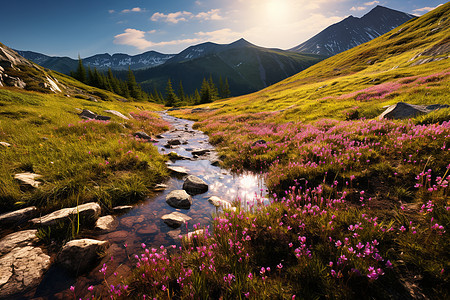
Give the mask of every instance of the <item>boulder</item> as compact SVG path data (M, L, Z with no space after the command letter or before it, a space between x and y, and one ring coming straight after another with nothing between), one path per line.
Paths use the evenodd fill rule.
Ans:
M190 194L200 194L205 192L208 191L208 185L206 182L196 176L190 175L185 179L183 186L183 189L187 191Z
M426 114L439 109L446 108L450 107L449 105L445 105L437 104L425 106L426 105L415 105L402 102L399 102L395 104L388 107L379 117L381 119L404 119L413 118L419 115Z
M189 170L183 167L173 166L168 166L167 169L176 175L180 175L183 176L188 175Z
M0 142L0 146L7 147L5 148L10 147L11 147L11 144L10 144L6 142Z
M151 141L153 140L152 137L145 132L141 131L137 131L139 132L136 132L132 135L135 136L137 138L145 139L146 140Z
M13 295L24 292L35 287L40 283L44 273L48 270L51 264L50 258L51 257L44 253L42 249L38 247L28 246L15 248L10 252L0 258L0 298L5 298L14 299Z
M129 117L128 117L117 111L113 110L105 110L104 112L112 114L116 116L125 120L129 120Z
M37 212L37 208L34 206L30 207L14 211L0 215L0 225L8 225L20 223L27 221L31 218L35 216Z
M109 215L108 216L104 216L99 218L96 222L95 227L96 230L103 231L108 231L113 230L118 226L118 222L117 221L113 216Z
M31 188L36 188L42 183L36 180L36 179L41 177L42 175L32 173L28 172L24 172L26 173L21 173L15 174L14 178L17 180L22 187Z
M70 241L64 245L58 257L57 262L65 268L70 271L74 274L81 274L88 271L94 267L96 261L99 257L98 253L105 251L109 247L109 243L106 241L101 241L90 239L79 239Z
M91 202L75 207L62 209L41 217L33 219L30 222L44 226L50 226L55 224L61 221L65 221L75 215L79 214L80 218L90 218L94 220L98 219L101 212L101 208L99 204Z
M172 212L172 213L162 216L161 219L169 226L175 228L177 228L184 224L188 221L192 219L192 218L182 213L178 212Z
M167 141L167 145L173 146L180 145L183 143L178 139L172 139Z
M108 116L104 116L98 115L89 110L85 109L83 109L83 111L78 115L82 118L87 119L101 120L106 121L111 119L112 118Z
M182 190L174 190L169 193L166 197L166 202L171 206L175 208L189 209L192 204L192 198L186 191Z
M35 245L38 241L38 238L36 236L37 230L25 230L10 234L6 236L0 240L0 256L4 255L8 253L13 249L18 248Z
M196 155L201 156L206 154L210 152L210 150L208 149L197 149L192 151L192 155Z

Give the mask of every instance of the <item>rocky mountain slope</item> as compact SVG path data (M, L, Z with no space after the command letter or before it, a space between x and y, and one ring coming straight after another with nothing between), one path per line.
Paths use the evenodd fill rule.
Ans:
M377 6L361 18L350 16L339 22L328 27L307 41L289 50L301 53L313 53L328 56L332 56L369 41L384 34L415 17L413 15L391 9L381 6Z
M14 51L6 46L0 43L0 87L15 87L28 90L34 90L46 92L61 92L62 85L57 82L59 81L40 67L23 58Z

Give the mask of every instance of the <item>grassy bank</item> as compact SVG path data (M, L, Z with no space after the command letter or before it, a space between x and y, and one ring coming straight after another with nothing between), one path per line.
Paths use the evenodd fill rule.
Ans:
M107 208L117 205L135 202L149 194L152 187L167 175L163 158L151 144L144 140L135 138L132 134L138 131L146 131L150 135L159 133L168 129L168 124L162 122L157 115L146 111L159 110L159 106L153 104L112 101L88 101L89 97L83 95L67 97L60 94L46 94L3 88L0 91L0 141L10 143L11 147L0 147L0 212L31 205L35 205L48 211L91 201L99 201ZM113 115L111 121L82 120L78 115L79 109L88 109L100 114L107 115L104 110L112 109L134 116L129 120L124 120ZM40 188L34 190L25 190L13 179L14 173L32 172L42 175ZM114 99L114 95L106 92L92 90L92 92L104 93Z

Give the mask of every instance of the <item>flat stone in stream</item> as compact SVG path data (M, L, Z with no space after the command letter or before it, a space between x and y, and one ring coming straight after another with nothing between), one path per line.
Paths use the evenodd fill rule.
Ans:
M172 213L162 216L161 219L169 226L175 228L177 228L184 224L188 221L192 219L192 218L182 213L178 212L172 212Z
M105 250L109 247L109 243L106 241L101 241L90 239L79 239L70 241L64 245L58 257L58 261L62 266L75 274L81 274L91 269L95 266L95 262L99 257L99 253Z
M188 175L189 170L183 167L172 166L168 166L167 169L176 175L180 175L183 176Z
M196 176L190 175L185 179L183 186L183 189L187 191L188 193L193 195L198 194L200 194L208 191L208 184L206 184L206 182Z
M118 214L127 212L133 208L133 206L129 205L125 205L123 206L117 206L113 208L112 207L113 211L113 212Z
M174 190L169 193L166 197L166 202L171 206L175 208L189 209L192 204L192 197L184 190Z
M95 228L96 230L103 231L109 231L113 230L118 226L118 222L117 221L113 216L109 215L101 217L96 221Z

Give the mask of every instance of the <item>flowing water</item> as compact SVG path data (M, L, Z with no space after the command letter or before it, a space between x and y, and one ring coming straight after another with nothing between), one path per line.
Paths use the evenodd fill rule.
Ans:
M267 192L261 175L251 173L233 174L226 170L211 164L211 160L215 159L214 147L208 143L208 137L200 131L193 130L192 126L194 122L162 114L162 118L171 124L171 130L163 134L155 145L161 153L174 152L189 159L175 161L168 164L187 168L189 174L197 176L205 181L209 186L208 192L193 196L193 203L190 209L176 209L168 205L165 200L167 194L172 191L182 189L183 181L182 177L172 177L166 182L167 188L138 205L128 212L117 217L119 224L115 230L105 233L88 232L84 237L109 241L110 245L104 258L89 274L85 274L76 278L56 266L51 268L33 296L49 299L60 299L73 298L73 293L69 288L74 285L78 296L87 296L87 287L94 285L94 290L102 288L98 286L106 280L110 284L117 284L132 271L133 266L132 262L134 255L142 252L142 243L149 247L154 247L174 245L180 245L180 235L210 225L214 214L218 211L207 199L212 196L217 196L230 202L239 199L244 203L253 203L267 198ZM171 228L162 221L160 217L175 211L181 212L192 218L186 225L176 229ZM207 155L195 157L191 154L193 149L206 149L212 151ZM174 139L186 142L171 149L164 148L168 141ZM107 263L106 278L99 270Z

